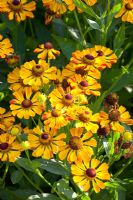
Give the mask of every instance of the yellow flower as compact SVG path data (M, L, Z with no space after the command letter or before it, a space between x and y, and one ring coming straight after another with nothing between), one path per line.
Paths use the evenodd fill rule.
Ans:
M27 0L1 0L0 8L0 12L6 12L8 15L9 20L13 20L14 19L19 22L25 20L27 19L25 18L33 18L34 16L32 12L33 11L36 9L36 5L35 1L34 1L27 3Z
M68 83L69 83L72 89L72 94L81 94L81 93L86 95L90 95L99 96L100 94L101 93L97 90L101 89L101 85L93 78L92 77L88 77L85 79L82 78L82 77L78 75L77 77L75 74L75 77L73 77L69 79L68 78Z
M93 6L97 1L98 0L82 0L89 6Z
M54 155L58 153L60 146L63 146L64 144L63 139L67 137L66 136L65 134L57 134L57 130L55 129L50 129L50 127L49 126L45 126L43 131L39 126L38 126L33 129L33 133L31 134L30 132L28 135L28 139L31 151L32 149L33 151L32 156L36 157L40 157L40 156L44 158L45 159L51 159Z
M67 116L66 111L62 109L58 110L60 109L52 109L52 112L50 109L47 113L46 111L42 116L43 121L44 119L44 124L47 125L52 128L60 129L62 127L66 126L68 123L69 122Z
M113 52L112 50L103 46L97 45L96 44L94 48L97 53L97 56L100 57L104 57L106 62L104 63L105 64L100 66L101 69L99 70L102 70L106 68L106 67L109 68L113 65L112 64L116 63L118 58L117 57Z
M97 123L96 125L97 119L97 114L95 114L93 115L91 110L87 107L83 106L79 106L79 107L76 112L75 115L76 116L75 119L76 121L77 119L76 123L76 127L86 127L84 128L88 131L91 131L92 133L96 133L99 127Z
M66 65L62 72L63 77L70 78L68 77L72 77L76 74L77 75L79 75L83 78L91 77L96 79L100 79L101 75L101 72L100 74L99 70L92 66L91 66L88 70L86 66L80 66L80 67L76 64L72 63L68 63L70 64Z
M2 161L15 162L15 160L19 157L22 150L22 148L20 144L19 145L18 141L14 140L16 139L16 137L11 135L7 133L0 135L0 160Z
M125 21L132 23L133 23L133 1L131 0L123 0L123 4L121 9L120 10L116 15L115 18L117 18L121 17L123 22L127 22Z
M12 126L15 120L15 118L13 116L11 112L7 112L6 114L6 109L1 107L0 108L0 129L4 130L5 131L10 127Z
M56 76L56 80L53 81L56 86L59 87L57 86L62 86L64 90L69 86L67 83L67 79L65 78L64 77L61 70L59 69L57 69Z
M73 95L71 94L71 90L65 91L64 91L62 87L58 87L58 88L53 90L49 95L48 97L50 98L50 101L52 105L52 107L55 107L56 109L67 108L72 107L76 104L81 104L79 103L83 104L87 103L87 99L85 99L86 101L85 103L84 98L80 98L80 95L79 94L75 95Z
M30 88L26 88L24 93L23 94L20 90L20 92L14 92L13 94L15 98L12 100L11 101L10 110L11 108L13 116L16 116L21 119L23 118L25 119L29 119L30 117L34 117L36 114L41 115L44 109L44 105L43 107L39 101L38 102L38 97L40 94L40 92L37 92L33 94L32 90Z
M62 147L61 148L59 153L59 157L62 161L63 160L67 158L67 161L70 163L77 161L82 161L83 159L87 159L87 158L92 156L94 152L93 151L92 147L96 147L97 143L95 139L92 138L92 133L90 131L83 134L84 128L74 128L70 129L70 134L71 132L70 138L67 144Z
M39 45L39 47L34 50L34 52L39 54L38 55L37 57L40 59L45 60L47 58L51 60L52 59L56 59L57 56L60 55L60 51L54 49L53 44L49 42L46 42L46 43Z
M69 10L72 11L75 9L75 5L73 0L64 0L64 1L66 4Z
M100 190L105 188L105 184L104 184L103 180L109 180L110 178L110 174L108 173L108 169L109 167L107 163L103 163L101 164L99 160L92 158L94 159L88 160L90 161L83 160L83 162L78 162L78 161L71 165L71 170L73 177L74 182L84 191L88 191L90 188L91 183L93 187L95 192L97 193L101 191Z
M107 62L105 61L104 57L99 57L98 58L97 53L94 48L88 48L82 51L80 51L78 50L72 53L72 58L69 60L73 63L77 65L77 67L85 69L84 68L87 70L92 69L90 68L94 67L98 69L101 70L101 65L102 65Z
M55 80L56 78L56 74L55 74L57 70L56 67L50 67L48 63L47 63L43 60L39 60L38 64L33 60L29 62L27 62L21 67L20 74L21 79L23 79L23 83L27 85L28 83L28 85L37 86L41 87L42 86L45 84L49 83L50 80Z
M67 10L67 6L64 1L60 0L62 1L56 0L43 0L43 5L47 7L49 9L55 13L58 13L56 14L60 15L64 14Z
M109 112L109 114L108 114L103 111L102 110L99 114L99 117L97 119L101 126L104 127L108 125L109 124L112 130L116 132L122 132L120 133L124 132L124 126L120 124L123 123L121 124L133 125L133 119L130 118L130 115L128 111L126 111L126 108L122 106L118 107L120 108L112 108Z
M4 58L9 54L13 53L14 51L12 47L12 45L9 39L7 38L3 39L3 37L4 36L0 35L0 58Z
M7 79L8 83L10 83L10 89L14 91L24 91L26 87L27 88L31 88L34 92L35 91L39 90L39 87L37 86L32 87L32 85L30 86L23 83L23 79L21 79L20 74L20 68L15 68L13 71L8 74L8 78Z

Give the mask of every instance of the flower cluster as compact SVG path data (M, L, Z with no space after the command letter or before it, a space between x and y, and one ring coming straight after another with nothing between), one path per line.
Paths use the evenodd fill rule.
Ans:
M4 174L1 180L2 185L8 170L8 165L16 162L15 167L19 169L17 163L21 157L27 160L32 165L30 170L41 178L46 183L51 187L51 184L43 176L39 170L38 162L50 162L47 160L56 160L60 167L67 168L72 179L72 183L78 186L78 191L91 193L93 190L98 193L107 186L112 177L109 167L122 158L130 158L133 154L133 139L131 127L133 122L130 114L124 106L120 103L118 94L114 93L112 87L102 94L102 75L111 69L118 61L120 50L115 48L115 43L111 46L107 40L109 36L108 32L116 26L108 21L111 19L120 17L123 22L133 23L133 0L122 0L119 5L115 5L115 1L111 3L107 0L107 10L102 13L102 9L97 0L84 0L80 1L70 0L0 0L0 13L2 16L1 30L3 35L0 35L0 60L7 68L7 78L4 73L1 84L7 79L7 91L0 92L0 103L7 94L6 105L0 104L0 162L7 162ZM62 46L57 41L57 50L53 43L60 37L53 34L50 35L49 40L39 37L40 31L40 22L38 23L36 19L31 22L36 15L40 16L38 12L38 8L42 11L41 20L44 14L44 24L48 26L54 18L62 18L66 13L66 24L60 20L64 26L71 24L71 20L67 22L67 17L74 15L78 30L71 28L67 31L78 41L79 48L75 47L68 60L64 59L62 68L58 66L58 59L62 60L64 52ZM18 36L15 35L16 30L19 36L19 26L26 33L24 37L29 39L25 45L26 56L22 59L19 51ZM91 34L87 35L89 31L98 31L97 37L100 36L97 42L88 43L87 36L91 38ZM91 27L86 26L82 28L78 15L81 17L84 12L83 19L83 25L86 19ZM22 170L22 175L39 191L41 191L37 184L33 183ZM127 29L123 28L119 30L114 43L121 39L122 31ZM35 41L33 49L28 48L30 41L34 40L35 35ZM59 197L61 196L55 188L59 186L55 184L52 189ZM54 29L56 21L53 22L54 26L49 25L48 30ZM99 12L99 16L94 12L98 8ZM93 107L99 103L99 109ZM87 20L87 12L91 17ZM32 54L30 58L28 56L28 51ZM63 41L67 41L67 38L62 38ZM29 28L27 23L29 17ZM100 16L103 21L100 23ZM6 21L10 24L6 26ZM95 17L96 21L91 20ZM61 49L58 49L58 43ZM125 49L131 46L127 45ZM94 9L90 7L94 5ZM14 30L12 31L11 24ZM5 26L6 30L2 29ZM32 35L30 38L30 31Z
M36 1L32 1L28 2L27 0L1 0L0 9L0 13L6 13L10 21L15 19L18 23L19 22L26 20L28 18L34 18L33 10L34 12L36 9ZM47 25L55 18L59 18L65 13L68 11L74 11L76 8L80 14L81 13L84 11L81 8L77 7L74 1L75 0L42 0L43 5L46 10L45 11L44 16L45 20L45 24ZM122 19L122 21L126 22L133 23L133 4L132 0L122 0L122 6L120 10L115 16L115 18L117 18L121 17ZM82 0L83 4L87 5L88 6L92 6L96 4L97 2L97 0Z
M5 108L0 108L0 157L1 161L5 161L14 162L20 155L24 148L24 142L21 138L21 134L25 134L27 138L28 144L27 148L31 151L33 157L41 157L45 159L57 158L62 161L68 162L71 167L74 182L84 191L88 191L92 185L96 193L105 188L104 181L110 180L110 175L108 171L109 165L97 159L97 136L107 137L112 131L114 135L119 132L120 137L116 144L115 152L117 153L120 148L131 147L127 144L132 142L122 142L122 139L126 137L124 133L126 132L124 124L132 125L133 121L125 107L119 105L119 97L114 93L109 94L105 99L104 104L104 108L98 113L93 113L90 106L93 100L100 95L101 86L100 81L102 71L107 68L111 68L117 61L117 57L112 50L103 46L96 45L92 48L87 48L81 51L79 50L73 52L69 62L61 71L55 66L51 66L51 61L60 55L60 51L55 50L51 41L40 45L34 51L37 55L38 61L33 60L26 62L20 66L14 68L8 75L7 81L10 85L10 89L13 97L10 101L10 111L6 112ZM30 126L24 126L23 123L18 124L19 119L24 119L33 124L34 128ZM7 46L5 46L1 54L1 58L6 50ZM10 43L10 54L13 50ZM8 63L10 66L10 57L8 57Z

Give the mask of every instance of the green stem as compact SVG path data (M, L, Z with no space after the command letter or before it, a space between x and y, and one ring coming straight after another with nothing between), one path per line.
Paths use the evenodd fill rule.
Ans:
M81 26L79 20L78 15L75 9L74 11L74 15L77 25L78 28L81 36L82 40L83 47L87 47L87 45L86 41L84 37L84 34L83 34Z
M128 166L132 163L133 159L132 159L128 160L128 162L124 165L126 166L124 166L117 172L116 172L114 176L115 178L119 176Z
M64 199L56 189L57 188L53 188L51 183L45 179L45 178L41 173L39 169L36 169L35 172L44 182L52 188L55 193L59 196L61 200L65 200Z
M35 188L36 188L36 191L37 189L40 193L44 193L43 192L41 189L41 188L38 187L29 177L18 165L14 163L15 167L20 171L21 171L21 172L28 182Z
M101 139L99 138L97 142L96 154L96 158L98 156L99 152L100 145L101 143Z
M5 179L9 168L9 163L6 163L6 165L2 179L3 183Z
M36 127L37 125L37 124L34 119L34 118L31 117L32 120L35 125Z

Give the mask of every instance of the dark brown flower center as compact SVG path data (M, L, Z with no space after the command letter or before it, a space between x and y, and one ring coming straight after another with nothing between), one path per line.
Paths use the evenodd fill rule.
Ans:
M8 143L4 142L6 143L1 143L0 146L1 151L2 150L6 150L8 147Z
M53 47L52 43L51 42L47 42L44 44L44 48L47 49L52 49Z
M128 149L131 145L133 143L129 142L124 142L126 143L123 143L121 148L124 149Z
M103 127L99 126L99 130L98 128L97 133L99 136L107 136L110 132L110 127L109 126L101 128Z
M42 75L44 71L44 70L43 66L39 65L35 65L32 69L32 72L34 76L38 77Z
M112 93L108 95L107 96L105 99L105 103L109 104L110 105L116 105L114 104L118 103L119 97L116 93Z
M87 111L85 111L85 112L79 115L79 120L86 123L87 122L88 122L90 118L89 115L90 113Z
M75 136L71 137L71 139L69 141L70 148L74 150L77 150L82 148L82 143L81 138L78 137L78 136Z
M114 109L110 111L109 114L109 119L112 121L119 121L120 117L120 112L116 109Z
M52 116L55 117L59 117L61 115L61 111L60 111L56 109L55 109L53 110L52 111Z
M45 140L48 139L48 135L49 134L45 133L41 135L41 139Z
M57 79L53 81L55 85L57 85L61 82Z
M80 84L80 86L84 87L88 87L88 82L86 81L81 81Z
M85 76L87 73L88 72L83 69L79 69L81 68L75 70L76 74L80 74L81 76Z
M66 94L65 97L65 99L70 100L72 100L72 95L70 94Z
M96 175L96 170L92 168L88 168L86 171L86 175L91 178L94 178Z
M127 3L125 6L126 9L129 10L133 10L133 3Z
M23 99L22 105L21 103L22 107L26 108L30 108L32 105L32 101L27 99L25 99L24 101Z
M100 50L99 50L95 52L99 53L98 54L98 56L103 56L105 54Z
M93 56L89 54L85 55L83 58L83 62L89 65L93 64L94 62L94 58L95 60L94 56Z
M63 103L67 106L71 105L73 103L73 99L72 95L68 93L68 94L65 95L63 99Z
M18 6L20 4L20 0L13 0L12 4L15 6Z
M88 54L84 56L86 57L84 58L87 58L89 60L94 60L94 57L92 55Z

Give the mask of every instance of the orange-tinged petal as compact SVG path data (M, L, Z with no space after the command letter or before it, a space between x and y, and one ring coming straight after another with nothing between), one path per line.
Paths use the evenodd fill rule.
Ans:
M100 187L96 184L95 180L92 180L92 184L95 192L98 193L100 192Z
M96 183L98 186L99 187L102 189L106 188L105 187L105 184L101 181L99 179L95 178Z
M80 128L74 128L70 129L70 132L72 136L79 136L80 137L82 135L84 128L78 127Z

